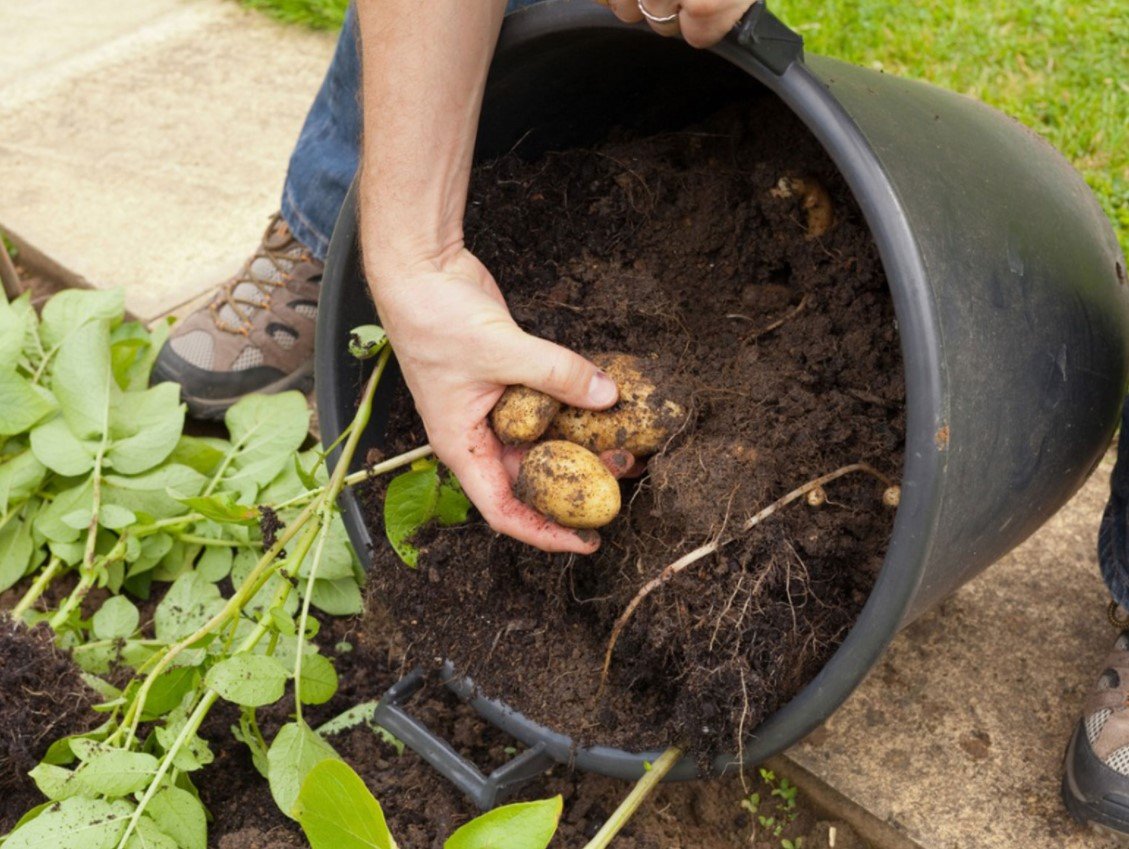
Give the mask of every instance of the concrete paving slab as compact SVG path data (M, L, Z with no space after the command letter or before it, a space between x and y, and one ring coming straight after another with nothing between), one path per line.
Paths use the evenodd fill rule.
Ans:
M234 271L255 247L270 214L276 210L290 150L331 55L335 36L283 26L227 0L153 0L164 12L147 19L131 9L122 13L133 28L103 43L80 43L69 58L30 72L13 84L14 95L0 102L0 218L45 252L99 286L125 286L128 307L142 318L152 318L209 288ZM75 36L65 27L55 42L40 18L6 12L0 22L26 28L14 36L19 44L33 37L50 54L70 51ZM113 14L83 0L49 0L42 14L78 22Z
M81 3L70 0L35 0L0 4L0 31L3 35L3 50L0 54L0 88L10 95L15 86L29 87L59 76L62 64L69 63L120 40L131 38L170 13L184 8L183 0L87 0Z
M1107 594L1099 576L1096 559L1096 534L1113 460L1112 452L1077 497L1026 543L901 634L871 676L826 725L788 753L788 758L925 849L1110 849L1124 844L1075 825L1059 802L1060 765L1068 736L1078 719L1083 699L1117 633L1106 620Z

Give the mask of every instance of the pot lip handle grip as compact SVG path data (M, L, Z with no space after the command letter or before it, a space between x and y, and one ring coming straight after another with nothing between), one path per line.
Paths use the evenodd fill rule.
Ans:
M791 29L768 10L766 0L756 0L735 27L737 43L743 47L762 64L777 75L782 75L792 63L804 60L803 37Z
M426 677L422 668L416 668L388 689L382 697L373 715L373 721L402 742L468 796L480 810L489 810L523 785L552 767L556 762L546 751L545 743L538 743L486 774L470 761L462 756L444 739L433 732L404 708L402 704L424 685Z

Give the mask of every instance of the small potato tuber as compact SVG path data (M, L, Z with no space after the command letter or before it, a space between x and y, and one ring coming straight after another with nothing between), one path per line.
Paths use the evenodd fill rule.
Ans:
M801 177L785 176L780 179L770 193L773 197L785 199L799 196L807 215L806 239L820 238L834 226L834 210L828 191L812 177Z
M637 457L646 457L659 451L669 438L685 424L688 412L685 406L672 398L669 389L655 372L655 363L635 356L619 353L595 354L591 360L603 369L619 388L619 401L608 410L592 411L569 407L563 407L553 420L548 431L550 437L576 443L595 453L620 449L626 450Z
M578 529L590 529L605 526L617 516L621 505L619 484L600 458L586 449L570 442L551 440L537 444L524 455L515 487L515 493L519 499L563 526Z
M494 431L502 442L510 445L533 442L542 436L561 406L557 400L541 392L522 385L513 385L505 390L491 412L490 419Z

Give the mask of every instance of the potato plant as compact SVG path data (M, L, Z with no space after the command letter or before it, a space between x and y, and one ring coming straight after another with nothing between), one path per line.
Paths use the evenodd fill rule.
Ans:
M357 328L353 349L358 356L378 358L332 476L325 475L322 452L305 449L309 411L300 393L245 398L225 416L229 440L184 435L184 409L172 384L148 387L150 368L167 330L124 321L121 292L69 291L52 298L39 318L26 297L0 307L0 592L22 582L26 589L9 614L30 623L48 621L102 699L98 728L54 742L31 776L47 800L24 815L0 843L5 849L206 849L207 816L193 783L215 756L198 730L221 698L241 708L234 736L245 745L281 811L302 823L314 847L395 846L375 802L326 740L303 716L304 706L326 703L337 691L337 672L312 641L319 627L311 608L336 616L360 612L362 571L348 543L335 503L343 487L411 465L389 488L390 502L416 506L401 518L399 550L410 555L408 536L427 520L463 521L469 505L454 479L440 470L425 446L352 475L346 472L369 418L374 392L392 352L379 328ZM492 812L460 828L446 844L454 849L491 846L501 823L527 823L513 849L542 849L555 831L560 799ZM294 717L268 742L257 723L256 710L284 699L289 685ZM142 629L141 612L129 596L142 599L160 593L150 631ZM101 677L117 664L133 673L120 689ZM82 610L95 587L111 593L88 618ZM355 830L324 843L325 828L339 819ZM345 819L339 818L341 800L362 798ZM362 714L352 709L334 723L342 728ZM217 584L228 578L234 591L226 598Z

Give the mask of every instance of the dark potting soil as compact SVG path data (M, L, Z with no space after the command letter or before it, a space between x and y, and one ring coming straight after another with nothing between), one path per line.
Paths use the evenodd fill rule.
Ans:
M603 533L603 547L592 557L550 556L492 532L483 521L421 532L419 569L405 568L388 545L377 545L369 580L393 613L415 662L429 666L447 657L485 693L578 740L638 749L687 743L699 756L739 750L746 735L813 677L846 634L868 596L888 542L894 511L882 505L883 482L862 473L828 483L825 504L814 508L802 500L778 511L748 533L738 531L745 519L800 485L848 464L864 461L895 481L900 475L904 437L904 385L893 309L874 242L843 180L813 138L784 107L759 105L725 110L696 127L646 138L613 140L594 150L568 150L525 162L513 154L475 169L466 224L470 247L494 273L520 326L582 352L617 351L662 358L690 400L693 421L650 462L644 478L623 484L625 510ZM601 666L613 623L643 585L679 556L716 537L733 538L645 599L617 641L607 689L598 697ZM779 197L783 177L815 179L830 193L836 223L824 235L811 239L801 197ZM418 446L426 438L406 392L401 391L389 424L387 454ZM383 540L381 479L364 495L373 539Z
M101 717L89 710L90 694L71 704L81 685L77 669L66 655L53 649L47 630L29 631L22 627L0 631L0 716L5 734L0 737L0 790L0 835L25 811L43 801L28 778L16 783L52 740L96 725ZM814 845L829 831L802 797L793 812L784 811L763 782L751 775L703 784L679 784L660 788L616 840L618 849L778 849L782 836ZM399 755L370 730L358 728L331 737L335 749L358 771L381 802L398 844L406 849L439 849L452 831L477 813L470 801L410 750ZM236 708L221 702L213 710L201 732L211 744L216 761L192 777L211 815L208 846L212 849L309 849L296 823L284 817L273 803L266 780L255 770L246 747L233 739L230 729L238 717ZM395 625L378 604L372 604L361 619L322 619L318 643L338 669L340 688L330 703L306 710L306 719L315 727L354 705L376 698L404 674L406 659ZM554 847L582 847L627 793L626 783L556 768L522 788L514 801L563 796L565 809ZM465 756L488 771L513 755L512 742L443 689L429 685L412 698L409 709ZM260 724L269 740L291 716L293 698L290 693L282 702L259 711ZM759 813L786 822L780 836L761 827L741 802L752 792L760 793ZM12 759L7 752L35 749ZM50 699L52 710L44 709L44 696ZM841 836L846 826L834 823Z
M28 775L54 740L95 727L100 719L90 708L101 700L87 687L69 656L54 647L54 634L45 623L30 629L0 613L0 800L0 835L10 829L23 813L44 800Z
M781 836L793 839L815 835L817 817L803 799L780 837L760 827L740 801L756 790L764 801L761 813L772 816L775 800L753 775L744 786L738 777L707 784L670 785L659 789L616 840L616 849L779 849ZM360 727L329 738L338 752L359 772L382 806L396 841L405 849L440 849L448 835L479 812L457 789L410 750L399 755L371 730ZM236 710L219 704L201 731L211 742L217 761L193 777L213 818L208 845L216 849L308 849L299 829L281 814L271 799L265 780L256 772L246 749L232 740L229 728L237 719ZM342 686L329 704L306 710L306 718L315 726L357 703L375 699L404 674L405 657L392 620L374 603L362 619L326 620L317 641L334 660ZM561 826L552 845L563 849L584 846L630 789L626 783L556 767L521 789L511 801L542 799L561 793L565 805ZM408 704L414 715L452 744L462 754L487 772L512 757L514 741L491 727L443 688L427 685ZM287 699L259 712L260 725L269 739L290 716L292 702ZM349 651L334 651L342 643L348 643Z

